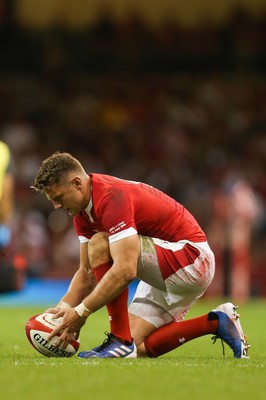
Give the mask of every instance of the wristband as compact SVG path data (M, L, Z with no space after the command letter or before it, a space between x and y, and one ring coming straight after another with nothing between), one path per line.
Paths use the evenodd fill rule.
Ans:
M92 312L85 306L83 302L82 302L74 308L77 313L80 317L88 317Z
M71 305L69 303L62 301L61 302L60 301L56 307L57 308L63 309L64 308L71 308Z

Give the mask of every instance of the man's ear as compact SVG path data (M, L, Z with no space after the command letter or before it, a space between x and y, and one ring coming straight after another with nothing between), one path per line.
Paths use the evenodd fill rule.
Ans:
M82 186L82 181L80 177L77 176L71 179L71 184L78 190L80 190Z

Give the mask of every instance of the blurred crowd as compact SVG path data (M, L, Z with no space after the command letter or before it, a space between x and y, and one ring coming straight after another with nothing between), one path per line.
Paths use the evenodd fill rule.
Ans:
M10 29L10 24L1 25L10 42L1 42L1 52L10 55L1 61L0 90L0 138L8 143L14 156L16 168L16 204L13 222L13 244L14 252L24 255L27 261L29 276L70 277L77 267L79 256L79 245L72 226L72 220L62 211L54 211L47 200L29 189L42 160L57 150L70 152L82 161L88 172L99 172L148 183L166 192L191 210L205 230L217 256L217 268L225 271L234 256L228 257L236 236L240 249L245 248L246 254L237 255L250 265L251 293L255 295L266 295L265 281L266 253L266 135L265 24L239 12L224 26L213 28L207 25L195 31L185 31L170 24L159 32L151 32L133 17L122 26L115 26L106 18L87 32L71 34L58 29L34 36L25 31ZM222 289L226 290L226 278Z
M53 26L48 29L30 29L19 23L16 17L15 6L17 0L0 0L0 42L1 58L0 71L8 73L12 72L41 73L49 76L57 74L61 75L62 70L71 72L75 71L87 73L141 73L166 73L180 71L197 73L203 71L229 71L250 70L265 73L266 63L266 54L265 45L266 29L265 25L266 9L262 9L260 14L252 15L246 9L241 7L233 9L226 20L218 24L207 17L195 26L188 27L177 21L176 16L164 18L159 26L149 26L144 20L141 14L130 12L119 20L114 20L111 10L113 6L102 8L102 15L92 24L71 30L64 25L64 19L57 16Z

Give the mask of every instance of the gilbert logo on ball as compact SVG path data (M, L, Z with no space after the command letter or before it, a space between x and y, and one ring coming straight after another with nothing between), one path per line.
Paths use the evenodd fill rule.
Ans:
M39 314L32 317L27 321L25 328L26 335L29 341L34 348L39 352L45 356L50 357L71 357L78 351L80 343L79 340L73 340L67 345L66 349L63 349L61 344L58 348L56 345L60 334L58 334L50 340L48 342L48 337L55 327L59 325L62 319L63 318L54 319L54 314L48 313L42 313L44 314Z

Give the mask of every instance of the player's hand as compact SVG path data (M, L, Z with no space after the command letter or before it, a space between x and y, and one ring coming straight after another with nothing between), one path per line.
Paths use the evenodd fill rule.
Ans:
M48 337L48 340L52 339L56 335L59 333L61 334L58 340L57 347L61 346L65 349L68 343L70 343L72 339L77 339L79 335L80 330L86 321L86 317L80 317L77 313L74 308L70 308L66 309L58 310L54 317L56 319L62 317L62 321L51 333Z
M54 308L49 308L44 312L46 313L57 314L61 309L57 307L52 307Z
M57 306L48 308L45 312L47 313L56 314L61 310L66 309L67 309L71 308L70 304L67 303L63 301L61 301Z

